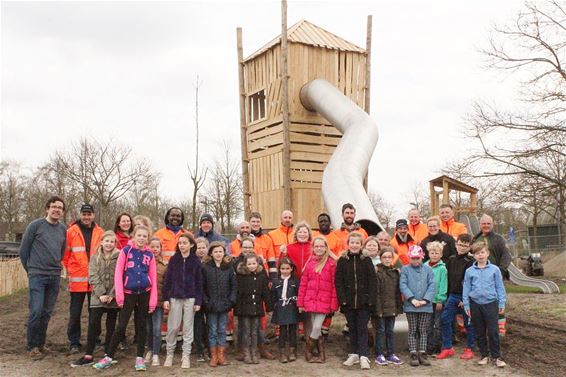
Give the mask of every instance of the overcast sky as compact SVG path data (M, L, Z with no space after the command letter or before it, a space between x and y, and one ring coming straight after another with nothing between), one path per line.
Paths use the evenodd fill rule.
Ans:
M236 156L240 155L238 84L236 57L236 27L243 27L244 55L248 55L280 33L280 1L238 1L160 2L1 2L1 158L18 161L31 168L46 161L52 152L81 137L112 138L131 145L139 155L151 159L154 168L162 174L162 191L171 198L184 198L191 194L186 165L193 157L194 111L194 84L197 73L202 81L200 101L201 148L203 161L214 161L223 138L229 141ZM484 58L477 50L486 46L492 25L511 22L523 2L506 0L421 1L288 1L288 25L305 19L365 48L367 14L373 15L373 35L371 115L377 120L380 136L369 170L369 187L397 207L398 214L406 214L415 184L428 189L428 183L450 161L463 155L469 143L461 137L461 128L474 100L507 101L515 84L484 67Z

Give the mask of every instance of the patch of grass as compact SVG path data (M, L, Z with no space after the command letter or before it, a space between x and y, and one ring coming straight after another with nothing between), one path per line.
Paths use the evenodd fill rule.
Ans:
M11 299L15 297L27 294L28 288L23 288L19 290L12 293L13 294L2 296L0 296L0 303Z
M543 293L542 290L533 287L521 286L515 284L509 283L505 283L506 291L509 294L513 294L517 293L521 294L528 293ZM566 293L566 284L560 284L562 285L558 285L560 290L560 294L562 294Z

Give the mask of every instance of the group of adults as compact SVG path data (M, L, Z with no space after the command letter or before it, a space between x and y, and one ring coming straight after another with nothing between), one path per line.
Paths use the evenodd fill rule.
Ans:
M104 231L95 221L95 208L88 203L81 206L79 218L68 227L61 222L65 209L65 202L59 196L49 198L45 206L46 216L30 223L25 230L20 249L20 258L29 280L29 315L27 325L27 347L33 359L50 352L46 346L46 332L56 301L60 287L60 278L64 268L67 276L70 295L69 316L67 334L71 352L78 352L81 345L81 316L85 298L90 302L90 287L88 283L88 261L98 246ZM209 242L218 241L225 242L229 255L238 256L242 251L242 240L251 238L254 242L254 252L265 262L272 277L277 275L277 261L282 253L289 256L296 265L297 271L301 271L310 254L310 242L317 234L325 237L335 259L346 249L348 233L358 231L366 238L368 233L355 221L356 209L352 204L347 203L342 206L342 223L338 229L332 229L330 216L322 212L317 218L318 231L312 232L305 222L294 225L293 211L282 210L279 227L267 232L262 228L262 215L254 211L247 220L240 223L237 228L238 234L232 242L214 230L214 218L209 214L201 215L195 237L205 237ZM426 251L426 244L433 241L439 241L444 244L444 259L455 253L455 237L469 231L464 224L455 222L453 206L447 204L440 206L440 216L428 218L423 224L419 211L415 209L410 210L406 219L397 219L393 236L382 230L376 236L380 247L393 246L400 264L409 264L408 251L412 245L419 245ZM490 262L498 266L505 275L512 258L503 237L493 231L493 218L484 214L480 219L480 231L473 239L486 242L490 250ZM181 234L189 232L184 226L184 213L179 207L172 207L165 213L164 226L153 234L161 240L163 257L166 261L174 255L177 242ZM152 229L151 221L145 216L132 216L123 212L116 219L114 230L117 236L118 249L125 246L135 225L142 224Z

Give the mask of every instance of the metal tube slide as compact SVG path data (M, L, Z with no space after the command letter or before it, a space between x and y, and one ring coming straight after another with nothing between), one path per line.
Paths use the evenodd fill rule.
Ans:
M517 285L537 288L542 290L544 294L560 293L560 290L557 284L552 281L548 280L534 278L524 275L521 270L511 263L508 269L510 276L510 280Z
M368 169L369 163L378 140L378 131L376 122L366 113L352 101L326 80L318 79L306 83L300 90L300 101L307 110L316 111L337 128L343 135L324 171L322 183L322 192L325 205L331 217L333 226L339 229L342 219L341 208L344 203L352 203L356 209L356 221L370 234L376 234L383 229L375 211L363 186L363 181Z

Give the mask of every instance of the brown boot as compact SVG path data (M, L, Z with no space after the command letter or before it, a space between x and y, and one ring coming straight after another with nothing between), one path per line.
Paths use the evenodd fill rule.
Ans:
M326 340L324 336L321 336L319 339L319 348L320 352L319 357L321 363L325 363L326 361Z
M224 346L219 346L217 347L218 365L223 366L229 365L228 364L227 360L226 362L225 353L226 347Z
M310 362L313 357L312 350L313 352L314 342L313 344L314 339L310 337L307 337L305 347L305 360L308 362Z
M244 351L240 345L238 344L236 347L236 354L235 359L238 361L244 361Z
M253 364L259 364L259 357L258 350L256 348L252 348L251 351L251 359ZM274 360L274 357L273 358Z
M279 361L282 363L287 363L288 361L288 356L286 350L286 348L279 348Z
M288 361L291 362L296 361L297 359L297 352L296 347L290 347L288 350Z
M321 363L320 356L320 350L318 354L319 355L314 355L314 351L311 360L308 361L311 363ZM312 350L317 349L318 351L319 339L312 339L311 337L311 344L312 344L311 348Z
M269 360L274 360L275 358L275 356L267 350L265 344L258 344L258 347L261 358L263 358Z
M252 354L250 348L245 348L243 351L243 356L244 354L243 361L244 363L248 364L252 364L253 362L252 358Z
M210 361L209 363L210 367L216 367L218 364L218 347L210 347L210 352L211 356Z

